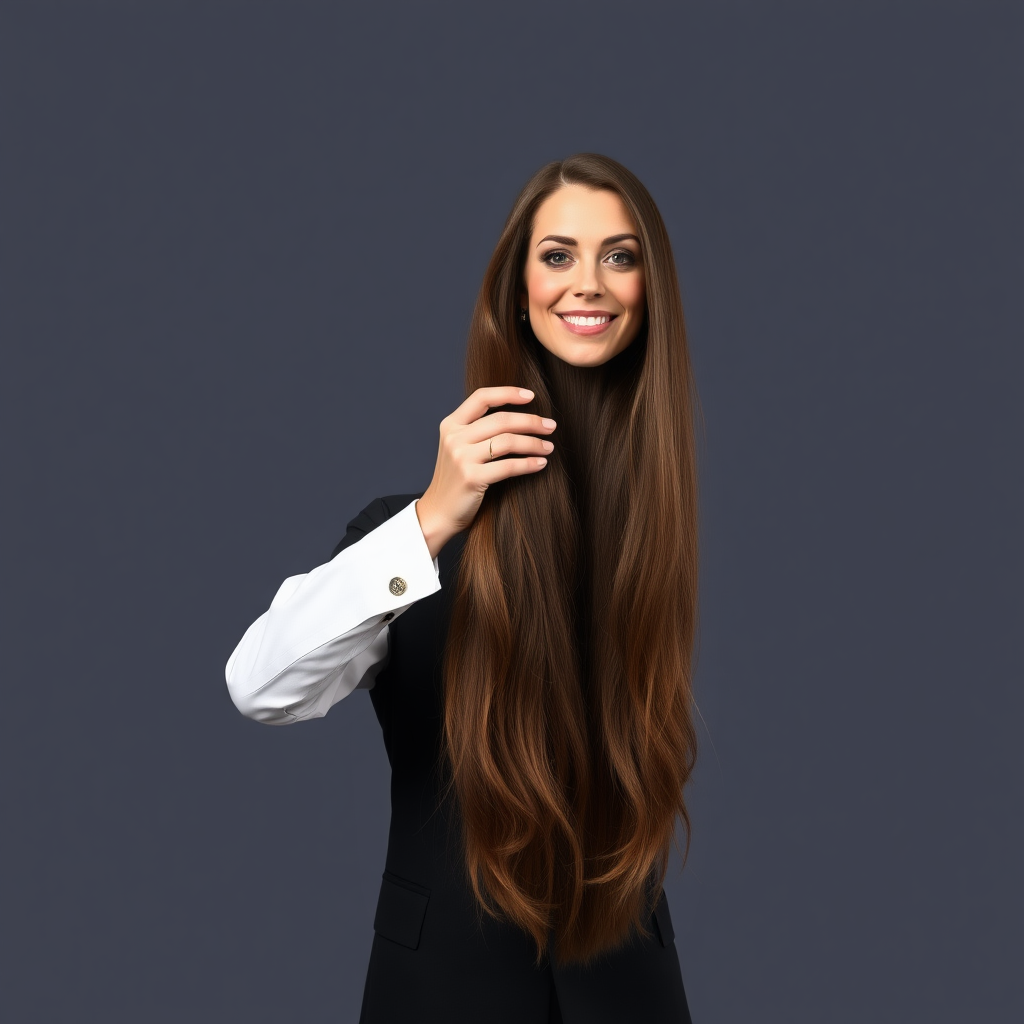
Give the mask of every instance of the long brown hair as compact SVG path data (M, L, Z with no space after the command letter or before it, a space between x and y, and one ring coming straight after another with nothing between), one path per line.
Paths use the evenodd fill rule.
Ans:
M691 824L682 792L695 764L697 740L692 713L692 665L698 614L698 510L695 421L699 405L689 360L681 299L667 230L650 193L628 169L608 157L586 153L546 165L531 178L514 203L485 274L470 327L466 373L467 395L479 387L514 384L534 390L532 403L510 407L557 418L555 447L544 470L504 481L488 490L467 535L455 590L445 660L445 754L462 817L465 866L478 903L488 914L514 922L536 941L538 964L547 950L559 961L583 963L625 941L634 927L642 933L665 875L677 818L684 824L688 855ZM575 367L548 353L518 316L527 249L536 210L550 194L569 183L618 193L638 228L648 307L640 333L627 348L600 367Z

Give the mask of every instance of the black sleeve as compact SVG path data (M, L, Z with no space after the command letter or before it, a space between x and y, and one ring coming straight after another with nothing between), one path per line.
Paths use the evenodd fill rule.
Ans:
M421 497L424 492L411 494L393 495L375 499L347 524L346 533L334 549L331 556L332 559L343 550L363 537L413 501Z

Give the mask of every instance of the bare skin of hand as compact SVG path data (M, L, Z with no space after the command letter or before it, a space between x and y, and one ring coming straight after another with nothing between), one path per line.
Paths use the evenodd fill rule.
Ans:
M435 558L448 541L471 524L480 507L487 488L493 483L515 476L540 471L547 463L546 454L553 450L553 444L542 436L552 433L556 426L555 421L532 414L507 411L487 414L489 409L515 403L526 403L534 398L533 392L513 386L478 388L455 410L441 421L438 456L432 481L415 507L431 557ZM525 456L490 461L513 453Z

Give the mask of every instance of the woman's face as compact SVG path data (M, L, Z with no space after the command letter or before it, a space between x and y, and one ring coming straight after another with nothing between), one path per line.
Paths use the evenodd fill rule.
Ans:
M548 351L566 362L580 367L601 365L625 349L637 336L645 315L645 277L636 227L618 194L571 184L556 191L541 204L536 213L524 270L525 295L520 296L535 336Z

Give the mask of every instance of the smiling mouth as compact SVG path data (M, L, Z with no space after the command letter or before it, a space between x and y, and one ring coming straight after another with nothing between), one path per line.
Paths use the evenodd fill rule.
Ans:
M613 317L607 315L595 316L584 316L555 314L565 322L577 327L598 326L610 322Z
M610 330L611 323L616 319L618 315L605 313L593 315L578 314L574 313L568 314L555 313L563 325L564 329L575 335L588 337L601 335Z

